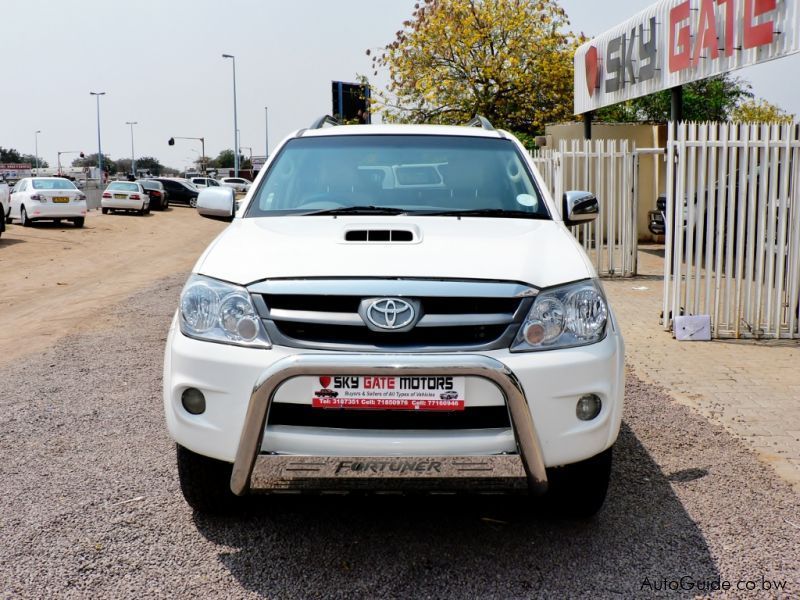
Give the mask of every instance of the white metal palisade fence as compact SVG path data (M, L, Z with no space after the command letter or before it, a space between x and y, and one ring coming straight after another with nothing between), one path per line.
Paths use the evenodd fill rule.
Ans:
M800 142L797 124L784 124L681 123L669 125L667 175L667 200L663 312L665 329L671 329L673 315L682 314L710 314L713 338L800 338L798 327L798 303L800 296Z
M532 157L545 182L559 207L564 192L568 190L584 190L594 193L599 200L601 211L599 218L590 223L573 227L572 232L582 244L600 276L631 276L636 274L638 245L637 224L637 207L635 203L637 163L635 149L625 140L562 140L557 150L545 148L533 151Z

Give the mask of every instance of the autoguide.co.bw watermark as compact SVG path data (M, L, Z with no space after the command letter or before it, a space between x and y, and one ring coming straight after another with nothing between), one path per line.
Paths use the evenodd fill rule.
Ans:
M771 592L776 593L787 592L787 581L770 579L762 575L758 578L750 579L727 580L720 577L713 579L700 579L690 576L684 576L677 578L652 578L646 577L641 581L640 591L647 591L703 592L726 591L753 592Z

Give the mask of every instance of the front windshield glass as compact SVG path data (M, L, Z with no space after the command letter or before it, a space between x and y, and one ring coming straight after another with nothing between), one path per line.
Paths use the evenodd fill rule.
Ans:
M356 208L352 214L357 214L360 206L373 212L396 209L405 213L428 215L466 211L549 219L547 209L514 143L504 139L461 136L417 135L351 135L343 136L296 138L287 143L260 184L246 213L247 217L293 214L311 214Z
M32 188L39 190L74 190L76 189L74 185L71 181L64 179L32 179Z

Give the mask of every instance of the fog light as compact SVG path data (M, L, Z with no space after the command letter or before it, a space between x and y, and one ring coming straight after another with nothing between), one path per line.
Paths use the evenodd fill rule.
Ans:
M188 412L195 415L202 414L206 408L206 404L204 396L202 392L195 388L187 388L182 394L181 398L184 409Z
M598 416L602 407L601 399L596 394L588 394L581 397L578 402L576 408L576 414L579 419L585 421L592 420Z

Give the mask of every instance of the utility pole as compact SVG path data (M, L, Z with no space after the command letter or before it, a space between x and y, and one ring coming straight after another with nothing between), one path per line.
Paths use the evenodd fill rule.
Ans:
M90 95L96 96L97 106L97 126L98 148L98 157L99 179L98 187L102 187L103 181L103 157L101 145L100 122L100 103L99 105L100 96L106 95L106 92L90 92Z
M238 134L237 107L236 94L236 80L235 59L235 55L226 54L222 54L222 58L228 58L232 59L233 71L233 93L234 115L234 155L235 163L234 161L235 177L239 178L239 157Z
M139 123L137 122L126 122L126 124L130 125L131 139L131 155L132 159L131 166L131 172L135 179L136 176L136 168L134 148L134 139L133 126Z
M38 143L38 134L41 133L41 130L36 130L35 133L35 157L36 171L36 175L39 176L40 175L39 170Z

